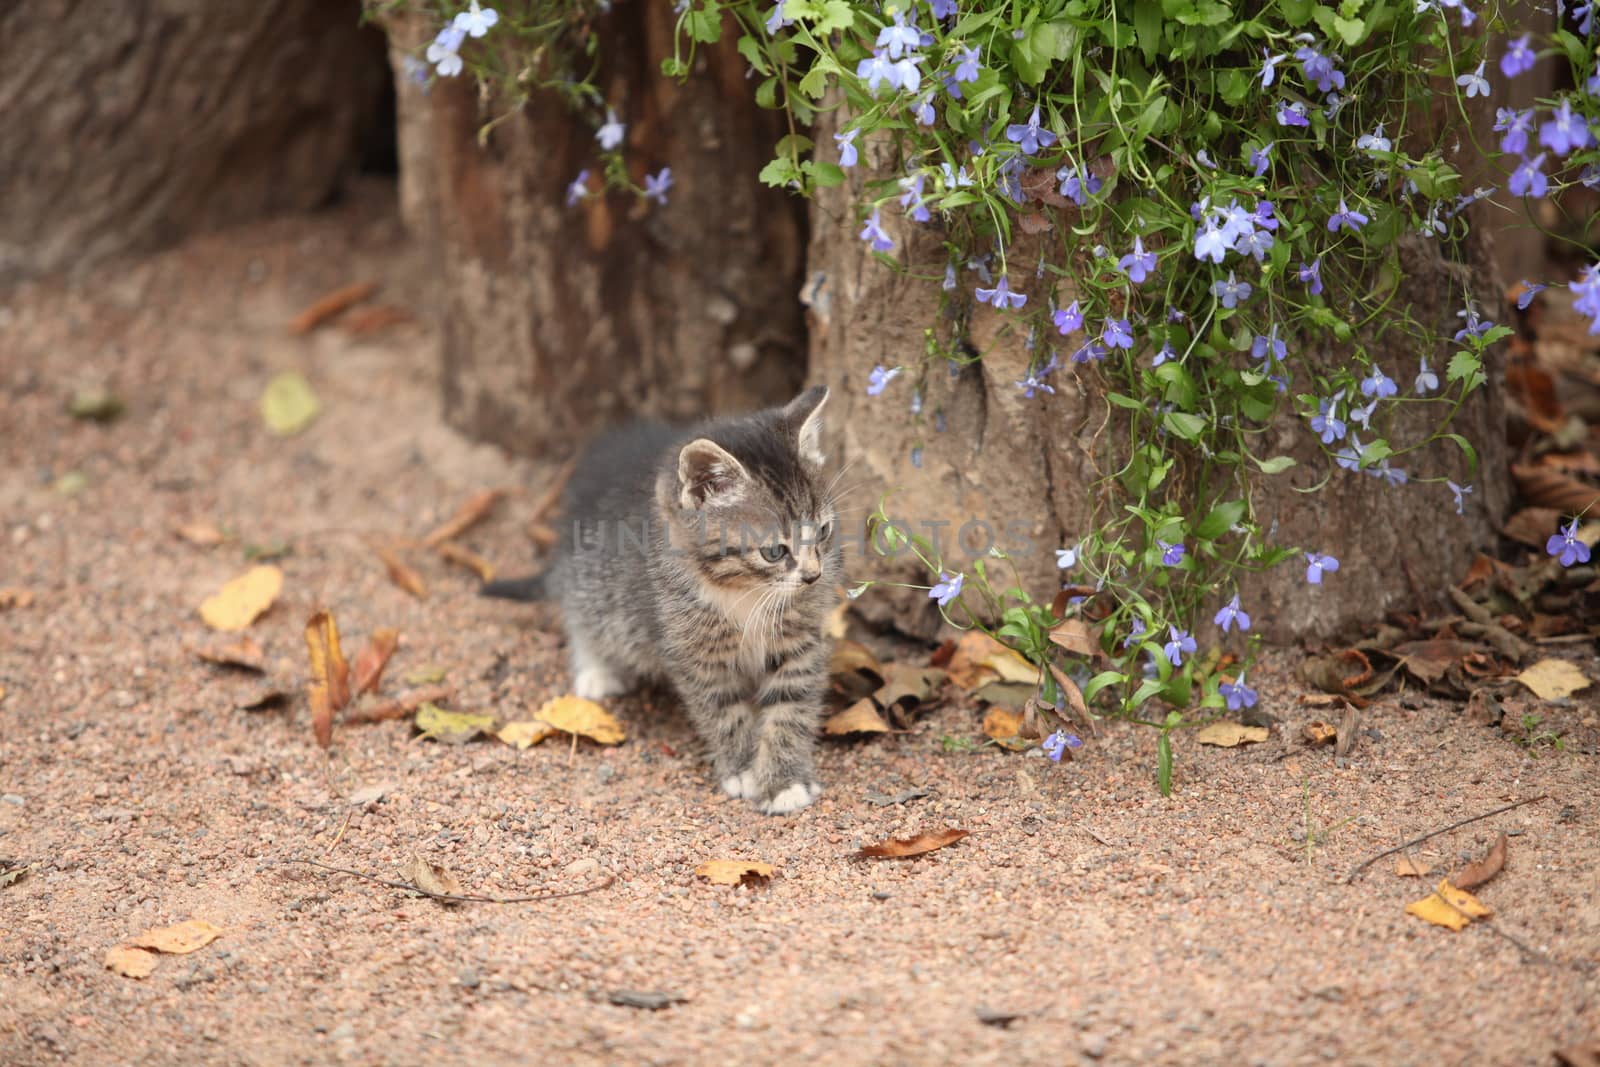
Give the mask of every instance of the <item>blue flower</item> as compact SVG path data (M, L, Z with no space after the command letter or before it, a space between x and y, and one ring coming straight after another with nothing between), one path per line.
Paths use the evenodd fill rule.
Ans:
M946 189L951 191L972 186L973 181L968 174L964 165L953 172L950 163L946 162L942 164L942 177Z
M1221 682L1218 687L1218 693L1225 698L1227 706L1230 711L1237 711L1244 708L1257 706L1258 698L1257 692L1246 685L1243 675L1235 682Z
M976 288L975 293L980 302L989 303L997 309L1004 309L1008 306L1014 309L1021 308L1027 301L1027 294L1013 293L1010 289L1007 276L1003 275L992 289Z
M1425 395L1439 388L1439 381L1436 373L1430 369L1425 356L1421 358L1419 372L1414 382L1414 392L1420 395Z
M929 598L937 600L941 607L947 606L960 595L964 581L964 574L958 573L953 576L945 572L941 571L940 575L941 581L929 590Z
M1275 215L1275 205L1269 200L1259 200L1256 205L1254 213L1250 217L1251 223L1256 227L1270 231L1276 231L1280 224Z
M626 124L619 122L613 109L608 108L606 122L596 131L596 139L603 150L610 151L615 150L623 141L626 130Z
M1152 362L1152 367L1158 367L1168 361L1176 358L1176 354L1169 341L1164 341L1162 347L1154 356Z
M1055 143L1056 135L1040 126L1040 112L1038 103L1034 104L1028 123L1008 125L1005 135L1010 142L1017 143L1025 155L1034 155L1040 147L1049 147Z
M1590 548L1586 543L1578 539L1578 521L1575 517L1559 534L1550 535L1546 546L1548 555L1559 558L1560 564L1564 567L1570 567L1575 563L1587 563L1590 558Z
M937 114L932 102L932 96L931 92L917 101L913 108L914 114L919 124L927 126L935 125Z
M1339 561L1330 555L1309 552L1304 554L1308 562L1308 567L1306 573L1306 579L1309 584L1321 585L1324 574L1337 572L1340 566Z
M1014 382L1018 387L1023 389L1026 398L1031 399L1040 391L1055 394L1055 389L1043 380L1057 368L1058 363L1056 354L1052 352L1049 361L1041 367L1030 371L1025 378Z
M1284 360L1287 354L1286 343L1278 338L1278 327L1273 324L1268 335L1256 335L1253 340L1251 351L1252 358L1259 360L1272 359L1280 362Z
M1156 543L1161 552L1161 563L1166 566L1176 566L1181 563L1186 554L1186 546L1181 543L1169 543L1157 538Z
M1326 56L1313 47L1305 46L1295 51L1295 57L1301 62L1302 70L1307 80L1315 83L1320 92L1329 93L1336 89L1343 90L1346 85L1345 76L1335 66L1335 57Z
M832 135L840 151L839 164L842 168L850 168L856 166L858 162L858 150L854 142L860 132L859 128Z
M1254 176L1261 177L1265 175L1270 166L1270 154L1276 142L1270 142L1259 149L1251 149L1249 156L1249 162Z
M890 59L899 60L902 56L915 50L920 44L921 34L914 25L907 25L904 12L896 12L893 16L892 24L884 27L878 35L875 43L878 48L887 52Z
M1142 617L1135 615L1132 620L1129 636L1122 641L1122 648L1126 650L1139 642L1147 633L1146 623Z
M565 200L566 206L571 207L589 195L587 184L590 174L589 169L582 169L574 179L567 185Z
M1074 300L1067 308L1057 310L1052 314L1053 322L1060 334L1066 335L1083 327L1084 319L1078 301Z
M769 14L764 26L769 36L776 34L780 28L789 26L794 23L794 19L788 16L786 12L786 0L779 0Z
M1074 363L1085 363L1091 361L1101 361L1110 353L1108 349L1095 342L1088 342L1075 351L1070 358Z
M1500 108L1497 112L1497 120L1493 127L1494 132L1503 132L1500 148L1505 154L1520 154L1525 151L1528 145L1528 134L1532 131L1534 123L1534 108L1519 110Z
M655 175L646 175L644 183L644 196L664 206L668 203L666 194L673 184L673 178L669 167L664 167Z
M1323 284L1320 273L1320 256L1308 264L1302 262L1298 269L1298 277L1301 282L1308 284L1309 290L1312 295L1320 295L1323 291Z
M1457 516L1464 514L1464 496L1473 493L1473 488L1470 484L1465 486L1458 485L1452 481L1447 480L1446 485L1452 491Z
M1262 51L1264 59L1259 75L1262 88L1267 88L1272 85L1276 77L1276 67L1287 58L1287 54L1271 54L1269 49L1263 46Z
M465 36L464 30L452 24L441 29L425 52L427 62L435 64L436 73L440 76L451 77L458 75L464 67L458 52Z
M1327 231L1336 233L1342 228L1357 231L1369 221L1368 216L1358 211L1352 211L1347 206L1345 200L1341 197L1337 210L1329 219L1327 223Z
M1175 667L1182 665L1182 655L1194 653L1198 647L1195 640L1188 632L1169 626L1170 639L1162 648L1171 665Z
M1250 616L1241 609L1239 597L1237 592L1227 604L1222 607L1214 618L1214 622L1226 634L1234 624L1242 631L1248 631L1251 627Z
M1525 34L1509 44L1500 61L1500 69L1507 78L1514 78L1532 69L1536 62L1536 56L1530 45L1531 34Z
M1305 106L1302 102L1280 102L1276 115L1279 126L1304 128L1310 125Z
M871 243L873 250L881 252L893 250L894 242L882 228L880 210L875 207L873 213L868 219L859 235L860 240Z
M1258 263L1264 262L1265 257L1269 254L1275 242L1274 236L1264 230L1255 229L1240 237L1234 244L1234 250L1242 254L1247 254L1254 258Z
M1119 259L1119 268L1136 284L1143 283L1156 266L1158 258L1154 252L1146 252L1140 237L1136 235L1132 252Z
M1530 284L1524 280L1520 284L1521 292L1516 301L1517 310L1525 311L1531 304L1538 293L1549 287L1544 284Z
M1250 299L1254 288L1247 282L1237 281L1234 272L1230 271L1227 281L1219 280L1213 283L1212 293L1221 303L1224 308L1233 309L1242 301Z
M482 38L498 21L498 14L493 8L480 8L478 0L472 0L469 10L456 15L452 25L456 28L462 30L474 38Z
M1579 280L1571 284L1570 289L1577 298L1573 303L1573 309L1593 319L1588 332L1592 334L1600 333L1600 264L1591 264L1582 269Z
M1483 76L1485 62L1481 60L1475 70L1468 74L1459 75L1456 79L1456 84L1466 90L1465 95L1469 99L1479 96L1487 97L1491 91L1490 85Z
M932 216L924 204L923 193L925 175L919 173L900 178L899 184L905 191L899 202L905 208L912 219L919 222L929 222Z
M1102 180L1091 174L1084 176L1075 168L1065 167L1057 171L1056 178L1061 181L1060 194L1080 207L1086 205L1087 197L1097 193L1103 186Z
M884 84L896 89L900 83L900 75L897 67L884 51L880 50L858 62L856 73L866 84L868 91L876 93Z
M898 366L889 370L878 364L870 373L868 385L866 391L869 396L880 395L885 389L890 381L904 369Z
M1546 195L1548 188L1547 178L1541 169L1547 153L1541 153L1532 159L1524 159L1513 172L1508 182L1508 189L1514 196L1539 198Z
M1572 113L1570 99L1563 98L1560 108L1553 110L1551 120L1542 124L1539 131L1539 143L1553 151L1559 156L1563 156L1574 150L1587 147L1594 141L1583 116Z
M1133 346L1133 337L1131 331L1131 325L1127 319L1117 319L1113 318L1107 320L1102 332L1101 339L1108 348L1130 350Z
M942 20L957 14L959 9L955 0L930 0L930 9L935 19Z
M1055 550L1058 569L1069 569L1077 564L1079 555L1079 546Z
M975 82L979 78L981 69L979 52L969 46L956 56L957 62L953 76L957 83Z
M1364 406L1351 406L1349 413L1349 418L1351 422L1359 425L1364 429L1370 430L1370 418L1375 411L1379 400L1374 399Z
M1384 135L1384 126L1381 122L1371 134L1364 134L1356 140L1355 146L1359 150L1373 152L1388 152L1392 150L1392 141Z
M1236 248L1239 241L1253 232L1255 225L1255 217L1253 212L1244 208L1235 198L1222 212L1222 233L1230 244Z
M1196 258L1202 261L1208 260L1219 265L1232 244L1213 218L1207 218L1202 229L1196 232L1194 251Z
M1360 390L1363 395L1369 397L1384 398L1396 395L1398 391L1396 384L1382 372L1380 368L1374 366L1368 376L1361 381Z
M924 451L922 445L916 445L910 451L909 456L911 464L915 468L920 469L922 466Z
M1075 735L1058 730L1042 741L1041 748L1052 761L1060 762L1067 749L1076 749L1082 746L1082 740Z

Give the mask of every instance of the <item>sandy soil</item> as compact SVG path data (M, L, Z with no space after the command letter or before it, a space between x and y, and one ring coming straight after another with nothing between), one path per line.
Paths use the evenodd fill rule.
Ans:
M1528 750L1433 700L1391 695L1373 706L1347 766L1294 740L1306 719L1286 656L1255 679L1282 728L1265 744L1224 751L1178 738L1178 795L1156 796L1152 731L1108 724L1070 766L998 751L946 752L941 736L980 739L976 709L955 699L903 735L826 746L826 793L796 818L766 818L716 793L681 717L636 699L616 704L631 737L617 748L419 742L404 722L339 728L330 756L314 746L304 699L302 624L316 603L332 608L351 647L380 625L404 631L392 678L436 664L457 688L457 705L517 717L564 688L559 639L549 610L480 600L466 571L412 552L431 595L418 601L390 584L363 537L418 537L485 486L516 491L465 543L512 572L533 560L524 526L549 470L469 444L438 422L428 322L354 339L337 327L291 338L283 324L310 299L351 280L382 280L381 301L411 304L424 292L383 195L360 207L218 236L69 285L42 284L0 299L0 583L32 592L33 604L0 613L0 855L34 861L33 874L0 891L0 1064L719 1063L1544 1064L1554 1048L1600 1038L1600 809L1593 744ZM199 662L184 646L207 636L196 606L246 565L243 545L288 544L280 602L251 629L294 699L281 710L239 711L260 680ZM1412 854L1444 872L1511 833L1508 869L1479 892L1495 917L1455 934L1402 913L1426 889L1382 861L1350 885L1343 876L1368 855L1458 819L1544 792L1550 798L1431 840ZM395 878L413 852L451 869L470 892L504 895L610 887L542 904L452 906L286 861L302 856ZM136 981L104 968L106 950L142 931L195 917L225 928L221 939ZM271 437L255 411L265 381L284 368L306 372L325 408L301 437ZM952 825L972 836L917 861L851 861L859 844ZM105 427L68 418L63 400L83 383L111 384L129 409ZM712 887L692 872L713 858L763 859L779 869L766 887ZM238 539L209 549L173 537L175 526L212 520ZM672 993L687 999L658 1012L611 1004L616 990ZM1593 691L1541 715L1592 728ZM916 787L928 796L886 807L866 799ZM1008 1028L983 1022L980 1009L1020 1015ZM57 481L75 471L87 487L64 495Z

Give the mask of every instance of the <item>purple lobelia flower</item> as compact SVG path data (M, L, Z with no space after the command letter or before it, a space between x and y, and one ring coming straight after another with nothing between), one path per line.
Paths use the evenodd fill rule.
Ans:
M663 167L656 175L646 175L644 183L644 194L646 198L650 199L663 206L668 205L667 193L674 181L669 167Z
M1175 667L1182 665L1183 655L1194 653L1198 647L1194 638L1188 632L1175 627L1169 627L1169 641L1163 646L1163 650L1171 665Z
M975 293L980 302L988 303L999 309L1011 308L1016 309L1021 308L1027 301L1026 294L1011 292L1007 276L1002 275L993 288L976 288Z
M937 601L941 607L947 606L961 594L965 574L959 573L952 575L941 571L940 576L941 581L929 590L929 598Z
M1512 171L1507 187L1512 196L1540 198L1546 195L1548 188L1547 178L1542 169L1546 154L1542 152L1531 159L1525 159Z
M1242 674L1236 682L1221 682L1218 687L1219 694L1224 697L1227 706L1230 711L1237 711L1245 708L1257 706L1258 698L1258 693L1247 685Z
M1551 535L1546 546L1548 554L1559 559L1560 564L1564 567L1570 567L1576 563L1587 563L1590 558L1590 547L1578 537L1578 520L1574 517L1560 533Z
M1132 251L1119 259L1119 268L1136 284L1143 283L1156 268L1157 260L1156 253L1145 251L1140 237L1136 235Z
M1156 543L1161 552L1161 563L1166 566L1176 566L1181 563L1186 554L1186 546L1181 543L1168 543L1158 538Z
M1309 264L1301 263L1298 269L1298 277L1300 281L1307 284L1312 295L1320 295L1323 291L1323 284L1320 272L1320 256Z
M894 242L882 228L880 210L876 207L859 234L861 240L871 243L873 250L883 252L893 250Z
M1248 631L1251 627L1251 620L1249 615L1242 610L1237 592L1219 611L1214 618L1214 623L1220 627L1224 633L1228 632L1232 626L1237 626L1240 631Z
M1040 147L1049 147L1055 143L1056 135L1047 129L1041 127L1039 106L1036 102L1027 123L1009 125L1006 130L1006 136L1009 141L1017 143L1025 155L1034 155Z
M1309 552L1304 554L1308 562L1308 567L1306 573L1306 579L1309 584L1320 585L1325 573L1333 573L1338 571L1340 565L1338 560L1330 555Z
M1340 198L1338 209L1329 219L1327 223L1327 231L1337 233L1341 229L1348 229L1352 231L1359 231L1369 220L1368 216L1359 211L1349 209L1344 198Z
M873 396L880 395L885 389L890 381L895 377L900 374L903 368L899 367L887 369L878 364L870 373L866 391L868 395Z
M1231 270L1227 279L1214 281L1211 292L1221 303L1224 308L1233 309L1241 302L1249 299L1253 292L1253 288L1248 281L1238 281Z
M1534 129L1534 108L1519 110L1501 108L1496 112L1497 118L1492 130L1504 134L1500 144L1501 150L1507 154L1522 154L1528 146L1528 134Z
M1531 34L1526 34L1510 42L1500 61L1500 69L1505 77L1514 78L1532 69L1536 62L1536 55L1530 44Z
M1594 142L1584 117L1572 112L1570 99L1564 98L1560 106L1552 112L1551 120L1541 124L1539 131L1539 143L1552 151L1558 156L1563 156L1574 150L1585 148Z
M1133 346L1133 338L1129 320L1112 318L1107 320L1101 335L1101 340L1108 348L1130 350Z

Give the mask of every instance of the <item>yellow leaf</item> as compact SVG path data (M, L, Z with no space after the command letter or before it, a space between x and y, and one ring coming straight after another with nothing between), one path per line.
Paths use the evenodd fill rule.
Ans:
M289 436L299 433L313 422L320 411L320 404L308 381L297 372L284 372L274 377L268 384L261 397L260 408L263 419L272 432L281 436Z
M548 737L560 732L557 728L546 722L534 720L508 723L495 734L499 739L520 749L524 749L541 742Z
M871 698L865 698L829 718L824 725L824 733L830 736L838 736L863 733L885 733L890 731L890 726L883 718Z
M1447 878L1440 881L1433 894L1405 906L1405 912L1435 924L1458 931L1465 927L1472 919L1491 915L1492 911L1469 893L1452 885Z
M984 659L983 664L996 672L1003 681L1015 683L1037 683L1039 676L1039 668L1024 657L1010 648L1002 646Z
M774 866L761 862L741 860L714 860L701 863L695 870L696 875L714 884L731 885L764 883L771 878L775 870Z
M157 966L158 958L156 954L146 950L125 945L119 945L109 950L105 958L105 966L121 976L141 979L150 975Z
M568 695L549 701L536 713L535 718L544 721L561 730L587 737L599 743L609 745L620 744L625 738L625 733L619 722L600 705L580 697Z
M1017 737L1023 720L1022 714L996 706L989 709L985 716L982 726L983 732L989 737L998 741L1010 740Z
M1201 744L1222 747L1234 747L1241 744L1265 741L1269 735L1269 730L1265 727L1250 727L1224 720L1215 722L1201 729L1196 735L1196 741Z
M1545 659L1534 664L1515 677L1542 700L1553 700L1566 697L1593 684L1580 669L1568 661L1557 659Z
M233 631L245 629L272 605L281 591L283 583L283 573L277 566L261 565L226 583L217 594L205 600L200 607L200 613L207 624L216 630Z
M431 703L424 703L416 710L415 725L422 735L445 743L456 744L464 743L484 732L493 732L497 725L492 714L453 712L442 709Z
M147 931L128 941L128 946L171 954L185 954L195 951L220 937L223 930L206 921L195 919L171 926Z
M334 714L345 707L350 698L348 667L340 647L337 626L330 612L320 609L307 621L304 632L309 658L311 679L309 692L314 736L319 746L326 748L330 745Z

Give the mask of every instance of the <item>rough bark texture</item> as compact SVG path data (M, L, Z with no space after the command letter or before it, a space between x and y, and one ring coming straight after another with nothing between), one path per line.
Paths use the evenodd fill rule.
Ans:
M539 95L522 113L504 117L462 80L439 82L427 95L403 86L399 96L402 163L425 168L417 185L401 189L408 219L442 272L444 398L447 419L467 432L521 452L565 451L599 427L633 412L681 418L746 408L788 397L805 377L801 311L797 296L804 243L803 204L759 184L756 176L784 130L780 116L757 109L731 38L702 52L686 85L661 77L658 64L671 53L674 15L670 4L620 4L605 26L600 88L628 127L625 154L635 183L669 165L676 180L665 207L619 194L592 197L571 209L563 203L567 184L584 168L598 169L593 125L573 116L559 100ZM426 31L413 24L392 31L400 47L421 41ZM477 133L485 121L502 118L481 147Z
M325 203L356 159L385 92L381 35L359 25L359 3L324 0L125 0L107 5L58 0L13 0L0 8L0 190L0 281L86 264L120 252L152 249L192 233L280 212L311 209Z
M852 226L816 226L809 247L812 376L837 388L833 447L853 464L845 479L854 504L868 513L884 491L895 489L889 512L926 537L940 530L947 560L970 573L972 557L993 541L1014 555L1025 589L1049 594L1060 580L1052 549L1077 543L1090 521L1107 441L1118 441L1116 419L1108 427L1103 383L1095 369L1068 364L1050 379L1057 393L1026 399L1016 384L1029 365L1019 337L998 337L999 314L980 307L971 318L971 343L984 359L954 373L945 359L924 360L924 330L938 315L937 284L945 259L935 234L883 213L910 271L897 274L866 256ZM1445 585L1460 579L1476 548L1491 537L1507 501L1499 368L1493 367L1490 388L1465 406L1454 428L1478 446L1481 460L1464 518L1457 518L1443 485L1391 487L1373 476L1335 470L1328 484L1312 495L1292 491L1319 482L1330 466L1303 420L1285 415L1260 447L1260 455L1291 454L1301 465L1282 475L1260 479L1254 498L1262 525L1273 527L1271 541L1334 554L1345 566L1319 589L1307 589L1303 564L1287 563L1247 582L1241 590L1261 632L1274 641L1320 636L1381 617L1385 609L1437 597ZM1447 262L1436 244L1408 243L1402 297L1418 320L1454 333L1463 294L1470 285L1486 315L1497 317L1500 291L1486 238L1478 238L1462 264ZM860 609L912 632L932 633L940 621L923 591L881 589L857 602ZM852 576L927 583L927 576L908 555L892 562L869 551L850 560ZM1413 474L1469 480L1452 445L1402 462ZM1418 369L1419 352L1374 348L1383 367L1407 392ZM1392 430L1397 447L1432 425L1443 409L1411 405ZM1024 246L1011 255L1011 286L1044 300ZM849 218L852 190L848 186L825 193L817 217ZM878 398L865 395L867 375L875 365L908 367ZM1453 344L1429 353L1430 366L1443 370ZM1339 360L1341 353L1313 348L1308 355ZM1175 475L1192 481L1198 472L1193 462ZM960 288L970 295L976 276L966 272ZM832 132L825 121L814 136L823 144ZM911 397L920 388L922 413L912 413ZM953 534L965 526L971 538L958 545Z

